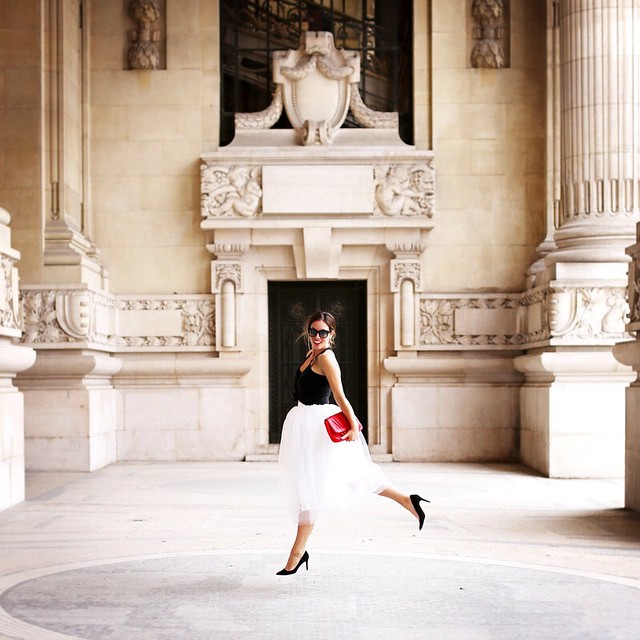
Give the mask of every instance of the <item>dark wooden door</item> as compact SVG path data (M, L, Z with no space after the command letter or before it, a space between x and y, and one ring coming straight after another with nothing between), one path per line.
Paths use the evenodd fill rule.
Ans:
M301 282L270 282L268 287L269 327L269 425L270 443L280 443L282 424L287 412L294 404L292 396L293 381L296 367L304 360L307 349L305 339L299 338L306 317L318 310L330 311L336 318L337 325L335 352L340 365L345 392L366 432L367 416L367 319L366 281L339 281L317 282L305 281Z

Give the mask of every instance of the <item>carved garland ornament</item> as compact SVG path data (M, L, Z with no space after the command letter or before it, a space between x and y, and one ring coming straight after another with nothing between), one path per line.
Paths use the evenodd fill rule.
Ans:
M210 166L206 164L201 164L201 213L203 217L252 217L261 212L262 200L262 168L239 165L226 167L222 166Z
M44 290L29 290L22 293L22 306L24 317L24 334L21 342L32 344L55 344L77 342L88 342L108 346L131 347L174 347L215 346L215 305L213 300L171 299L149 299L119 300L83 289L68 291ZM155 311L180 310L182 318L182 334L178 336L123 336L102 334L95 331L93 319L98 306L122 311L139 310Z
M390 216L433 217L435 200L434 181L434 169L432 163L411 165L400 164L376 167L374 171L375 189L375 213Z
M424 345L471 345L475 346L502 345L516 345L521 343L522 339L519 334L492 334L464 335L456 334L454 321L456 309L513 309L518 307L520 303L519 299L507 298L448 299L436 299L422 298L419 306L420 320L420 343Z

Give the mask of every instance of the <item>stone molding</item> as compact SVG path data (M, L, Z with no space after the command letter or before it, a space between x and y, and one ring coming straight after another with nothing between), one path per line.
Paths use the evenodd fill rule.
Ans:
M410 350L467 349L494 349L521 350L547 346L608 346L631 338L624 327L627 308L624 286L563 286L540 288L522 293L465 295L461 294L418 294L416 335L415 344Z
M30 286L22 289L21 300L24 317L23 343L38 348L90 348L115 352L147 350L215 350L215 306L213 295L181 295L137 297L111 295L84 287L64 287L49 289Z
M263 196L267 191L271 202L281 196L279 188L271 186L278 177L271 168L275 164L289 165L287 159L283 157L279 163L268 162L263 165L237 164L218 164L212 159L205 157L201 167L201 214L204 219L211 220L234 218L239 219L263 217ZM434 159L432 155L418 162L407 160L390 164L370 164L374 179L364 197L367 201L362 206L362 214L374 217L433 219L435 212L435 176ZM336 174L335 180L328 179L327 189L344 188ZM297 192L305 189L305 184L293 185ZM318 180L326 180L325 172L318 171ZM308 165L309 175L314 174L314 165ZM300 167L305 167L298 158L295 163ZM264 176L266 167L270 167L268 177ZM288 200L285 207L289 206Z

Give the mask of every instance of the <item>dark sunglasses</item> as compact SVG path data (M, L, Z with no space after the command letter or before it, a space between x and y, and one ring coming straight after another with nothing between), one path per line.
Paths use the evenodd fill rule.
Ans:
M318 336L323 339L327 337L331 332L330 330L316 330L316 329L312 327L308 329L308 334L310 337L314 337Z

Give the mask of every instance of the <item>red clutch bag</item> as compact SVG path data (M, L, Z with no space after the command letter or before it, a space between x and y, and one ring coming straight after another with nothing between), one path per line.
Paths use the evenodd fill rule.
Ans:
M324 423L328 434L330 438L333 442L339 442L343 441L347 433L351 428L351 424L346 416L342 411L325 419ZM362 426L359 422L359 429L362 430Z

